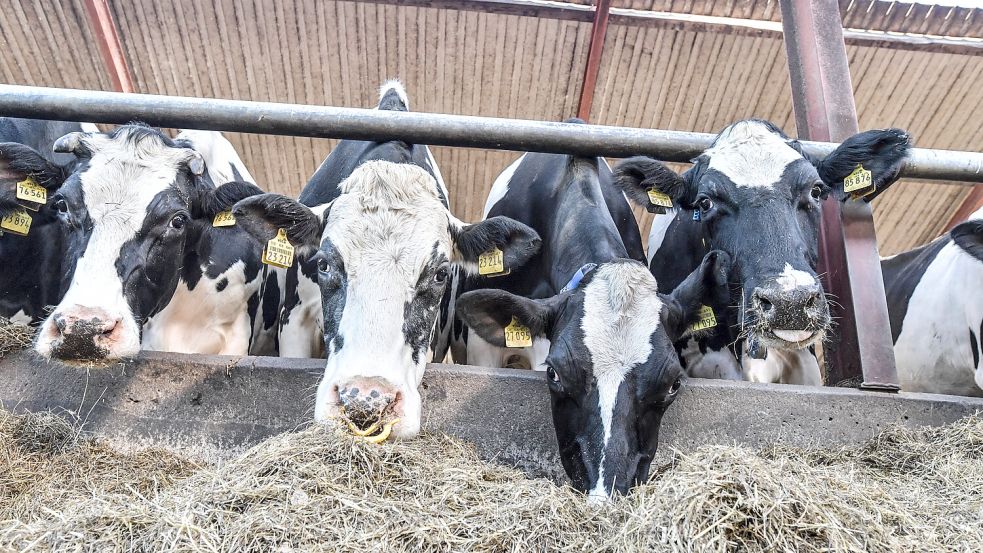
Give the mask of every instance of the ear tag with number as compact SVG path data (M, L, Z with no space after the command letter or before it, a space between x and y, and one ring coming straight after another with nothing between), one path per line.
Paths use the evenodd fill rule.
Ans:
M690 332L695 332L709 329L718 325L712 307L705 305L701 305L698 314L698 320L689 327Z
M0 228L25 237L29 232L33 218L23 208L0 219Z
M666 210L673 208L673 204L671 198L667 195L653 188L649 188L647 191L649 201L653 208L649 209L649 212L661 214L666 213Z
M288 268L293 264L294 254L294 248L290 243L286 237L285 230L281 228L273 239L269 240L263 252L262 261L266 264L276 266L282 268Z
M856 169L851 174L844 178L844 192L850 193L851 199L857 200L873 193L876 189L873 183L871 171L864 169L862 165L858 165Z
M509 325L504 328L505 338L505 343L506 347L513 348L532 347L532 338L529 328L520 324L516 317L513 316L512 320Z
M493 277L506 275L510 273L510 269L506 270L504 263L504 253L499 248L494 248L479 255L478 262L478 269L479 275Z
M47 190L29 177L21 181L16 183L16 198L22 200L36 204L43 205L47 202Z
M213 221L213 227L223 227L234 226L236 223L236 219L232 214L231 210L220 211L214 218Z

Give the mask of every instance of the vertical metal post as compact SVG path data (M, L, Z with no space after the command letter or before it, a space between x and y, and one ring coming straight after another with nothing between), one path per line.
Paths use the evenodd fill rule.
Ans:
M131 76L112 15L107 0L84 0L84 8L90 23L90 27L97 41L104 64L116 91L130 93L135 92Z
M589 119L604 44L611 5L611 0L598 0L595 10L586 65L582 85L577 117L585 121Z
M827 290L839 305L834 305L835 335L824 350L829 385L862 377L862 387L891 391L899 390L892 339L870 205L852 201L842 204L833 200L824 203L820 236L820 270ZM781 0L782 18L798 137L803 139L839 142L858 131L856 110L837 0Z

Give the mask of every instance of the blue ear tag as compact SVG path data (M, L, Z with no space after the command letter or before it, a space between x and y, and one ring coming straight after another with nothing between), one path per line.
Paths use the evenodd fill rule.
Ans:
M701 221L701 215L699 211L700 210L694 210L692 220L695 221Z
M596 268L597 264L595 263L587 263L578 270L560 292L563 293L577 288L584 277Z

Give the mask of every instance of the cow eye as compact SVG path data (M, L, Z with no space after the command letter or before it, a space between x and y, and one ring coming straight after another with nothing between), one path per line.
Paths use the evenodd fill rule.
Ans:
M556 371L551 367L547 367L546 374L550 382L555 383L559 383L560 379Z
M821 198L823 194L823 190L821 186L817 185L811 189L810 194L812 198L817 199L817 200Z
M705 213L709 211L713 208L714 204L708 197L703 197L698 200L697 205L701 212Z
M680 389L682 385L682 383L681 379L677 378L672 385L669 391L669 395L671 396L676 394Z
M447 281L448 273L446 267L441 266L436 272L434 276L435 282L442 284Z
M170 221L169 226L174 229L178 230L183 229L187 221L186 215L180 214L176 214Z
M68 205L64 198L58 197L52 206L61 214L65 214L68 213Z
M323 258L319 258L317 262L317 267L319 272L326 274L330 273L331 268L327 260Z

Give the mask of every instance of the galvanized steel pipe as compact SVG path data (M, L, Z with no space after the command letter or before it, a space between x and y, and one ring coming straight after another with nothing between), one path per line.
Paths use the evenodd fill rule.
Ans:
M418 144L620 157L644 154L666 161L687 162L706 149L714 138L712 134L594 125L582 125L526 120L352 108L108 92L13 85L0 85L0 116L121 124L138 120L154 126L324 138L382 141L401 140ZM972 183L983 183L983 153L915 149L903 173L904 177ZM823 156L835 147L835 143L804 142L807 151Z

